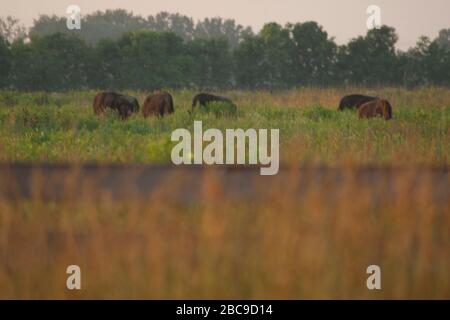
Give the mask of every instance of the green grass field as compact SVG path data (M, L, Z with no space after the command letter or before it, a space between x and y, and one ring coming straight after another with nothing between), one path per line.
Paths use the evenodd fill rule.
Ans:
M0 162L35 161L73 162L67 175L46 180L45 172L35 171L30 179L31 197L23 197L19 191L19 178L7 173L0 176L0 298L40 299L105 299L109 298L194 299L449 299L450 257L448 234L450 220L447 185L450 148L450 89L430 88L411 91L403 89L303 89L280 92L221 92L236 102L238 109L236 116L218 117L210 113L188 114L194 91L173 91L176 112L168 117L144 119L139 113L124 122L114 113L96 118L91 107L95 92L39 93L0 92ZM160 185L144 198L123 181L113 180L128 197L120 199L98 186L104 184L103 171L88 175L92 182L82 184L78 163L85 161L111 162L170 163L172 129L183 127L192 129L194 120L203 120L203 128L280 128L280 162L290 164L337 166L332 173L315 175L313 170L299 170L293 165L286 174L263 178L255 188L262 196L260 201L228 199L223 174L213 169L198 177L198 186L184 183L183 172L157 181ZM355 112L337 112L340 97L353 91L385 97L394 105L392 121L379 119L359 120ZM73 292L66 289L66 267L77 263L82 269L82 291ZM366 164L412 166L404 170L380 168L386 175L375 175L367 181L358 178L359 168ZM368 291L366 267L377 263L382 269L382 290ZM200 191L200 200L186 205L178 200L174 191L195 187ZM50 182L60 186L61 198L50 200L44 196ZM421 168L421 164L446 166L444 170ZM143 101L147 92L128 92Z
M140 113L123 122L112 112L102 117L96 117L91 109L94 91L57 93L28 93L0 92L0 161L36 161L69 162L93 161L105 163L109 162L170 163L170 153L174 144L170 140L171 131L182 127L192 130L194 120L202 120L204 129L212 127L223 130L227 128L255 128L280 129L280 162L286 163L339 165L343 163L372 164L448 164L450 151L450 89L432 88L409 91L402 89L382 89L378 90L356 89L312 89L306 88L275 93L234 91L222 93L235 101L238 107L237 116L217 117L211 113L196 112L192 117L188 112L192 98L196 92L183 90L176 91L168 90L174 95L175 113L162 119L152 118L144 119ZM359 120L355 112L336 112L340 97L355 91L387 97L393 104L393 120L387 122L381 119ZM142 103L147 93L143 92L128 92Z

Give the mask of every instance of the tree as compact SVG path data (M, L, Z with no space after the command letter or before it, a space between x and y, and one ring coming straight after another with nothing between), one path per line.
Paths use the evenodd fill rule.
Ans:
M370 53L364 37L360 36L352 40L348 44L338 48L337 57L337 63L336 67L337 73L337 77L343 85L354 84L367 85L366 77L370 73L369 62L369 57Z
M56 33L69 33L69 30L66 25L66 19L62 17L59 17L55 15L39 15L38 19L34 19L33 25L30 29L29 33L30 37L35 37L33 38L47 36ZM77 31L72 31L75 32Z
M350 41L347 45L340 48L338 54L339 62L337 66L337 70L344 74L347 81L352 84L369 86L374 85L392 85L401 81L398 70L398 62L395 47L398 38L393 27L383 26L379 29L370 29L365 37L359 37Z
M93 87L105 90L116 91L119 85L127 81L123 78L127 75L122 73L121 67L123 56L117 41L110 39L102 39L94 49L93 59L98 62L94 68L87 70L94 70L90 72L91 76L89 77L93 83Z
M11 70L12 62L12 57L9 44L7 40L2 36L0 34L0 88L3 88L7 86Z
M204 39L225 38L228 42L231 48L236 48L244 36L248 36L254 34L249 26L245 28L241 25L236 25L235 21L231 19L224 20L220 17L216 17L211 19L207 18L202 21L198 21L195 28L194 35L194 39Z
M432 83L436 85L441 85L450 86L450 47L441 44L438 37L429 46L428 51L428 55L426 64L428 68L429 77Z
M12 47L14 74L13 82L15 87L19 89L32 90L38 90L59 91L71 89L87 88L86 66L89 48L82 40L76 37L60 33L57 33L52 35L44 37L33 37L30 43L26 43L22 41L16 41Z
M151 90L158 88L170 87L174 88L179 87L184 85L187 78L185 72L186 68L183 57L185 50L182 39L173 33L169 32L157 32L144 30L127 33L119 39L117 43L119 49L121 60L120 65L115 66L121 75L118 85L121 88L125 88Z
M250 28L245 28L230 19L215 18L194 22L192 18L183 15L161 12L154 16L143 18L125 10L118 9L95 13L82 17L81 30L68 30L65 18L56 16L40 16L34 23L28 39L16 18L0 19L0 88L59 91L72 89L93 88L114 90L133 89L151 90L162 88L199 87L206 90L214 90L235 87L253 89L260 88L273 90L302 86L352 85L371 86L404 85L410 87L426 85L450 86L450 29L442 29L434 41L422 36L415 47L405 52L397 51L395 45L398 39L395 29L386 26L368 31L366 35L351 40L346 45L338 46L322 27L315 22L288 24L284 27L276 23L267 23L256 36Z
M68 30L66 23L66 18L54 15L50 16L46 15L40 15L38 19L34 21L34 23L30 30L30 36L45 36L57 33L62 33L76 35L90 44L96 44L102 39L117 39L125 33L146 28L146 20L139 16L135 16L130 12L123 9L116 9L114 10L106 10L105 12L97 11L91 14L82 17L81 22L81 29Z
M450 85L450 47L447 47L442 41L442 31L439 36L434 40L432 42L428 37L422 36L419 40L414 48L412 48L405 53L399 53L399 59L401 62L401 69L403 72L403 85L410 87L414 87L426 85Z
M265 81L264 81L266 69L264 63L265 61L264 44L261 37L247 36L234 51L233 56L235 63L234 73L236 78L236 82L239 87L250 89L264 87Z
M328 34L315 22L307 22L305 23L298 23L290 27L292 34L294 45L294 66L296 81L297 84L306 85L323 85L332 83L333 71L333 66L335 62L337 47L333 40L328 38Z
M41 88L46 83L40 82L42 80L38 75L40 66L37 62L37 53L35 47L30 44L26 44L23 40L16 40L11 46L12 64L12 68L9 79L10 85L13 89L24 90L36 90Z
M236 24L234 20L229 19L225 20L219 17L211 19L207 18L195 24L192 18L176 13L160 12L154 16L150 15L145 19L140 16L122 9L116 9L114 10L98 11L82 17L81 22L81 29L68 30L65 17L42 15L36 20L30 30L30 35L35 36L45 36L58 32L78 35L89 44L96 44L103 39L111 39L116 40L126 33L146 29L161 32L172 32L186 41L190 41L194 39L205 39L226 38L232 48L238 47L237 46L244 36L253 34L251 28Z
M18 19L11 16L8 16L5 18L0 17L0 35L10 43L18 39L27 37L26 36L26 28L22 25L20 24Z
M449 51L450 49L450 28L446 29L442 29L439 33L438 37L435 40L436 44L440 47L439 48Z
M192 84L201 88L212 90L210 89L227 88L231 85L232 59L229 46L226 39L196 39L188 44L188 54L192 59L192 63L190 69L190 79Z
M264 78L266 86L272 90L278 88L284 88L291 85L295 76L292 71L294 66L294 63L292 59L292 54L294 46L289 34L289 30L282 27L279 24L273 23L264 25L259 35L261 41L262 39L264 56L262 65L263 65L266 71L266 75Z
M430 83L430 77L428 67L429 69L428 63L430 54L429 49L431 42L428 37L421 37L418 41L415 47L410 49L405 53L399 53L399 61L403 75L402 76L403 85L409 88L418 87L416 86L426 85Z
M147 19L147 24L146 28L155 31L160 31L173 32L184 40L187 41L191 41L194 37L194 32L195 26L192 18L176 13L177 14L171 14L167 12L161 12L154 16L149 16Z

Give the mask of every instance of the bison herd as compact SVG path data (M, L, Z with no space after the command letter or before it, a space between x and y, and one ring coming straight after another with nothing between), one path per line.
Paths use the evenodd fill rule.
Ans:
M381 117L387 120L392 119L392 105L386 100L381 98L356 94L352 94L342 98L337 109L341 111L348 109L357 109L359 119L367 118ZM133 113L138 112L140 108L138 101L135 97L108 91L104 91L96 94L93 103L94 114L99 115L105 112L107 108L117 111L119 115L122 119L126 119ZM163 91L158 91L146 97L142 110L143 117L154 116L162 117L174 112L174 106L173 99L170 93ZM195 96L192 101L192 111L196 105L205 106L211 102L223 102L232 105L235 109L236 106L230 99L223 97L205 93L200 93Z
M359 118L361 119L365 118L380 117L385 118L383 119L388 120L392 118L392 107L390 103L386 100L381 98L356 94L352 94L354 95L349 95L342 98L339 105L338 110L342 111L346 109L357 109Z
M127 119L131 114L139 111L139 104L136 98L126 95L107 91L97 93L94 98L93 105L94 114L98 115L103 114L107 108L117 111L122 119ZM145 118L151 116L163 117L174 112L174 105L172 96L170 93L162 91L158 91L146 97L142 110L142 114ZM235 104L230 99L223 97L204 93L200 93L193 98L192 105L192 110L198 104L201 106L205 106L211 102L223 102L228 103L235 107Z

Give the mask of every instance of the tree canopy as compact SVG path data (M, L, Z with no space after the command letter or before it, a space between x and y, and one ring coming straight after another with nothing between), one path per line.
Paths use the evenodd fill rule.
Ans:
M63 18L55 16L39 16L27 36L15 18L0 19L0 88L23 90L44 90L55 91L88 88L119 90L124 89L136 89L149 90L166 87L194 87L208 89L248 88L281 89L299 86L331 86L342 85L375 86L386 85L411 87L426 85L450 86L450 29L443 29L434 40L424 37L418 39L417 45L405 52L395 50L398 37L394 28L387 26L370 30L365 35L352 39L344 45L338 45L319 24L313 21L282 25L268 22L256 35L250 28L239 25L233 20L218 17L195 22L186 16L164 12L144 18L123 10L108 10L83 17L82 30L68 30Z

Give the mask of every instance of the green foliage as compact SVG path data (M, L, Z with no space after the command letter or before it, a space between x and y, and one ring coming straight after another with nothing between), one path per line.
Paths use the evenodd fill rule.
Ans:
M19 101L18 96L16 93L8 91L0 91L0 104L1 106L12 107L17 105Z
M191 60L189 75L189 80L197 84L199 87L212 89L225 88L230 85L232 68L229 68L232 64L231 56L228 42L224 39L195 39L187 45L187 51Z
M346 45L340 48L338 56L338 63L337 64L338 72L342 74L343 80L351 84L366 86L388 85L399 84L403 80L398 60L395 49L395 45L398 39L394 28L383 26L379 29L370 29L365 37L360 36L352 40Z
M12 70L11 83L14 88L24 90L32 90L61 91L73 88L82 88L87 87L88 62L90 54L90 48L80 39L74 36L61 33L57 33L44 37L39 37L33 38L31 42L26 44L21 40L14 43L11 48L14 68Z
M328 34L315 22L308 22L304 23L298 23L291 27L294 45L294 66L296 82L303 85L309 84L316 85L328 85L336 82L334 72L334 60L336 55L337 47L333 40L328 38Z
M241 39L246 35L254 34L250 27L245 27L237 23L232 19L223 19L219 17L201 19L195 23L192 18L177 13L173 14L166 12L161 12L155 15L151 15L146 18L134 14L123 9L116 9L114 10L98 11L87 15L83 15L81 21L81 30L67 30L65 17L41 15L35 21L30 31L30 35L35 36L46 36L55 33L68 33L75 34L85 41L89 44L94 45L105 39L118 40L123 34L140 30L149 30L159 32L172 32L185 41L191 41L195 39L208 39L225 38L232 47L236 47Z
M112 71L116 70L121 76L118 85L123 88L140 89L147 89L167 87L179 87L183 85L187 75L182 72L184 70L182 57L184 49L182 39L172 33L164 32L159 33L150 31L143 30L126 34L118 40L118 48L121 59L119 64L112 65Z
M320 106L317 107L311 108L309 108L304 111L303 115L307 118L314 121L320 121L334 119L338 118L339 115L333 110L327 109Z
M237 109L235 105L231 103L225 102L220 102L214 101L216 102L210 102L205 105L206 106L201 106L201 105L197 107L199 112L206 113L211 113L215 115L216 117L227 116L235 116L237 112Z
M8 80L11 70L12 58L10 50L8 41L0 34L0 88L4 87L8 84Z
M196 88L206 91L235 88L276 90L304 86L325 86L348 85L373 87L402 85L411 88L430 85L450 86L450 53L447 36L448 30L443 29L435 40L420 38L416 46L405 53L395 49L398 38L394 28L386 26L368 31L366 35L355 38L339 47L322 27L313 21L282 26L276 23L266 23L256 36L250 29L237 24L232 20L224 20L220 18L206 19L195 24L192 19L185 16L163 12L145 19L124 10L110 10L105 12L97 12L83 17L81 30L67 30L64 18L55 16L41 16L30 31L30 41L26 42L20 37L11 43L0 36L0 88L36 91L59 91L93 89L126 90L151 90L165 87L176 88Z
M265 79L266 75L265 71L265 67L263 63L264 59L264 45L260 37L248 37L234 50L233 55L235 66L234 75L235 73L236 80L240 87L245 88L261 88L265 86Z
M35 93L0 92L0 101L13 101L12 105L0 104L0 161L76 161L170 163L170 155L174 142L170 141L171 132L178 128L186 128L192 131L194 120L201 120L204 128L217 128L223 131L230 128L280 129L280 158L282 162L293 161L297 163L316 162L334 164L350 159L356 163L397 164L406 161L410 163L447 163L450 155L450 143L448 138L450 127L450 105L438 96L448 96L445 90L424 89L413 92L394 90L384 94L396 96L392 121L385 121L381 119L359 120L356 113L351 111L338 112L335 105L319 105L313 102L299 107L286 106L276 102L276 98L265 93L240 92L241 100L234 99L238 107L237 112L231 105L224 103L210 103L206 109L196 108L194 114L189 114L191 99L195 92L186 90L172 91L175 103L175 113L162 118L152 117L145 119L139 114L135 114L127 121L123 121L116 113L109 111L106 115L98 117L93 114L91 103L94 93L85 91L60 94L39 92ZM263 106L253 102L250 98L261 94L266 102ZM427 104L410 104L414 100L427 101ZM297 100L293 99L286 101L290 105ZM226 95L233 97L234 92Z

